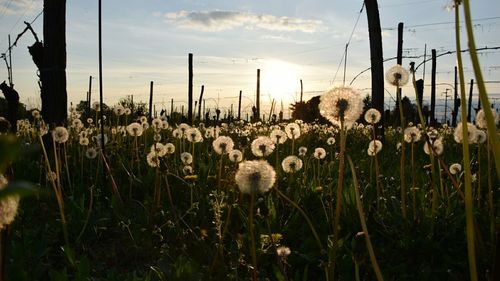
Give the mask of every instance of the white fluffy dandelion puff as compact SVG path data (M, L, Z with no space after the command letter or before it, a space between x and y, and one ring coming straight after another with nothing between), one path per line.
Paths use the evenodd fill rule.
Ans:
M470 143L476 143L477 141L477 130L476 126L471 123L467 123L468 141ZM462 143L463 139L463 133L462 122L459 122L455 128L454 133L454 140L458 143Z
M324 159L326 156L326 150L320 147L317 148L316 147L313 155L316 159Z
M64 143L68 140L69 136L68 130L64 127L60 126L55 128L54 129L52 132L52 136L54 141L58 143Z
M243 159L243 155L241 151L237 149L233 149L229 154L228 156L231 161L237 163L241 162Z
M192 157L191 153L187 152L182 152L180 156L180 158L184 165L190 165L193 161L193 155Z
M419 141L421 137L421 133L419 129L417 127L413 126L411 127L407 127L404 131L404 138L405 142L410 143Z
M284 131L277 129L276 129L271 132L270 137L273 142L277 144L284 144L287 139L287 135Z
M337 142L336 141L334 137L329 137L327 140L327 144L329 145L333 145Z
M440 155L443 153L444 149L443 143L441 139L437 139L433 141L432 142L431 140L432 144L434 155ZM424 152L430 156L431 150L427 141L424 145Z
M299 156L305 156L307 152L307 147L301 146L298 150Z
M146 160L149 166L154 168L155 167L159 167L160 163L160 156L154 151L152 151L148 153L146 157Z
M126 127L126 129L130 136L132 136L137 137L142 135L144 130L143 126L140 124L136 122L134 122L130 124Z
M300 128L299 124L295 123L290 123L285 126L285 131L289 139L297 139L299 136L300 138L301 131L300 133Z
M201 133L199 129L195 128L188 128L190 129L186 130L186 137L189 142L196 143L204 141Z
M361 96L353 89L349 87L338 87L330 90L321 96L319 105L318 107L321 115L333 124L340 126L342 120L343 122L344 120L346 128L351 128L353 124L359 117L362 113L363 109L363 104Z
M275 148L275 144L274 143L269 137L265 136L260 136L253 140L251 144L251 149L253 154L258 157L264 157L269 155L273 152Z
M150 151L156 154L160 157L162 157L166 155L167 154L167 150L165 146L161 143L156 143L152 145Z
M385 74L385 78L387 82L394 86L402 87L403 86L407 84L409 80L409 71L405 69L405 68L398 64L389 69Z
M450 164L449 170L451 174L455 175L461 172L462 168L462 167L459 163L455 163L451 165Z
M215 152L220 155L229 153L233 150L234 144L233 140L230 137L226 136L219 136L219 137L215 139L212 143Z
M293 155L285 157L282 162L282 166L283 170L287 173L294 173L298 171L302 168L303 164L302 160L296 156Z
M374 156L381 151L382 147L382 142L378 140L371 140L368 146L367 152L369 156Z
M169 154L173 154L175 151L175 145L171 143L168 143L164 145L166 153Z
M11 195L4 198L0 200L0 231L5 227L13 222L17 213L18 208L19 204L19 196L15 195ZM2 175L0 175L0 190L4 189L8 183L7 179Z
M369 108L365 113L364 118L366 122L371 124L375 124L379 122L381 118L381 114L378 110L374 108Z
M283 258L287 258L291 253L291 251L289 247L284 246L280 246L276 248L276 253L279 257Z
M275 182L276 178L276 174L273 167L265 160L255 160L251 161L245 161L241 162L235 176L235 180L241 193L251 194L264 193L270 190L273 186Z
M487 124L485 112L482 108L481 110L479 110L476 116L476 124L478 128L485 129L487 128ZM497 122L498 117L498 113L496 111L492 111L495 123L496 122Z

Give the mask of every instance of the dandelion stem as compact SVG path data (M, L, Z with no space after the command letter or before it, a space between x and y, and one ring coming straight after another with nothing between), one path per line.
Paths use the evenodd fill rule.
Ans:
M368 250L373 269L374 269L376 276L379 281L384 279L378 264L372 244L369 235L362 203L359 191L359 185L357 179L356 173L353 162L349 156L347 156L348 161L352 172L354 187L357 207L362 229L364 233L366 245Z
M463 137L462 144L465 181L465 201L466 223L466 232L469 264L470 278L473 281L477 281L477 272L475 248L474 221L474 210L472 194L471 174L469 154L468 131L467 123L464 119L462 123ZM489 104L481 73L479 69L479 63L476 56L474 37L473 37L469 4L469 0L463 0L466 26L467 26L468 39L471 58L472 62L478 82L478 87L480 90L480 98L485 108L485 112L488 122L489 135L493 140L494 150L496 161L497 172L500 172L500 148L495 141L497 141L496 132L494 128L492 112L489 109ZM465 95L464 76L461 53L460 34L459 7L459 1L455 0L455 29L457 62L460 81L461 103L461 111L462 117L467 116L465 103L466 99Z
M251 247L250 252L251 252L252 264L252 280L254 281L258 280L257 271L257 266L256 249L255 245L254 226L254 212L253 210L254 206L255 194L251 193L250 197L250 201L248 213L249 218L248 221L248 228L250 236Z

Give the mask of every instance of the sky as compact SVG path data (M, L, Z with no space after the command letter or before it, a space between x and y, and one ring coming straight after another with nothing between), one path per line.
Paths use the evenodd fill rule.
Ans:
M102 12L103 56L103 81L104 103L111 105L132 94L135 101L148 101L150 81L154 81L154 105L157 110L170 109L171 98L176 109L187 108L188 54L193 53L194 77L194 100L198 99L201 87L205 87L204 97L207 110L218 106L224 113L232 107L236 112L239 90L243 93L242 112L250 112L255 99L257 69L261 69L261 113L268 115L271 102L275 100L279 111L282 103L286 118L289 113L289 104L300 99L300 78L303 82L305 101L335 86L351 85L364 95L370 94L370 71L365 72L352 81L361 72L370 66L367 16L361 0L255 0L251 1L193 0L168 1L164 0L103 0ZM435 49L438 55L455 49L454 24L454 12L448 8L452 1L440 0L379 0L378 4L383 35L383 59L395 58L397 50L397 24L404 22L403 55L415 58L403 58L403 66L408 67L411 60L419 64ZM98 0L67 0L66 24L68 101L74 104L86 99L90 76L95 77L92 81L92 100L96 102L98 95ZM8 50L8 34L13 40L25 29L24 21L31 22L39 37L43 39L43 0L0 0L0 53ZM37 70L26 48L34 43L33 36L26 32L12 49L12 78L22 102L31 107L40 107ZM496 0L472 1L472 16L477 47L500 47L500 2ZM481 65L491 103L500 108L500 49L490 49L480 52ZM451 96L453 91L453 77L456 55L439 56L437 63L437 79L438 119L443 118L446 93ZM394 107L395 89L386 83L385 107ZM418 69L417 78L425 78L425 84L430 85L430 62ZM464 53L466 82L474 77L468 53ZM5 63L1 62L0 81L9 79ZM414 90L406 85L402 93L414 101ZM462 46L466 49L467 41L464 26L462 32ZM345 49L348 42L345 79L343 74ZM429 100L430 89L427 85L424 91L424 100ZM384 65L386 70L397 62L389 59ZM448 115L453 104L448 101Z

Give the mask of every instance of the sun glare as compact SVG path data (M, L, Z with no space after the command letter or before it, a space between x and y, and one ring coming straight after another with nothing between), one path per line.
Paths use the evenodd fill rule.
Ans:
M299 91L300 93L300 84L299 69L297 65L278 60L268 60L261 70L261 94L270 96L271 99L274 99L278 102L283 101L292 102Z

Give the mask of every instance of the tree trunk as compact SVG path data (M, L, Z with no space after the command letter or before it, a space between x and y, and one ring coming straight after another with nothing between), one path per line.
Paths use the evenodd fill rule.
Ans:
M44 0L44 25L43 30L44 34L43 61L42 67L40 70L42 115L46 123L53 125L63 125L67 118L67 102L66 79L66 39L65 35L66 15L66 0Z
M381 27L377 0L365 0L366 11L368 22L370 46L371 68L371 73L372 81L371 79L372 93L372 106L378 110L382 115L382 125L384 118L384 77L382 43ZM383 125L381 133L383 134Z

